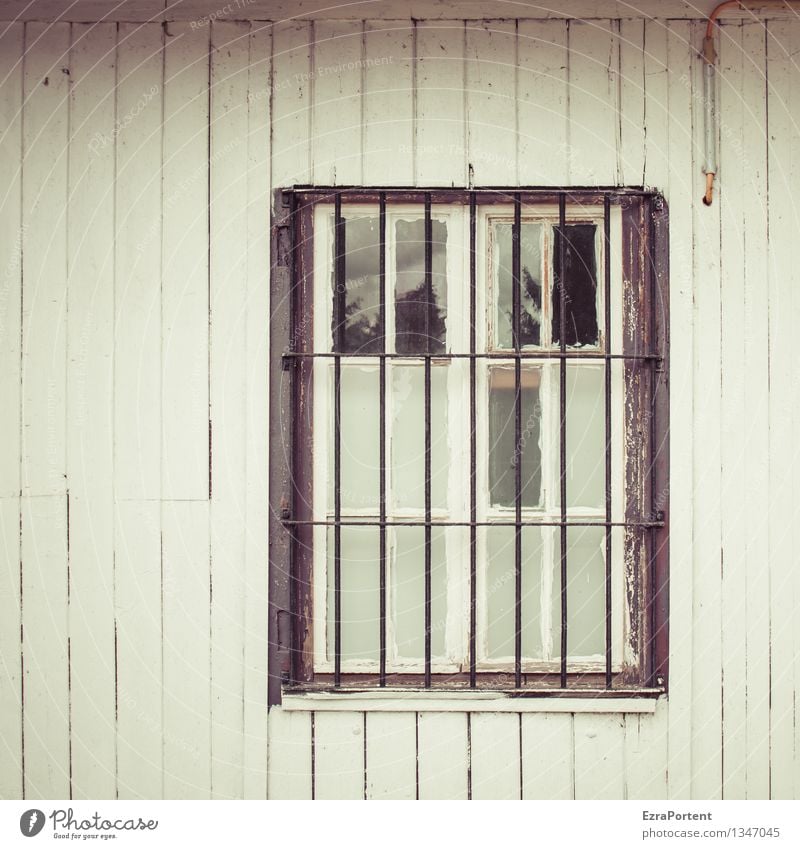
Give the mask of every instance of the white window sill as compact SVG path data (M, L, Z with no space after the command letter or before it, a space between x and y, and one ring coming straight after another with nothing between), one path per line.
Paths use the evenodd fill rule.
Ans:
M430 712L587 713L622 713L651 714L655 712L657 697L663 693L659 690L645 690L635 695L629 690L623 694L610 696L604 691L584 692L580 696L555 694L515 695L500 691L448 691L392 690L387 688L379 690L285 692L282 697L282 708L286 711L311 711Z

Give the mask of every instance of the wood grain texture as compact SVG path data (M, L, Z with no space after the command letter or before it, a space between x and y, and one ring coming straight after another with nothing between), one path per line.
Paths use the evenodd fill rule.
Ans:
M769 415L769 536L771 651L770 676L770 766L771 798L796 799L798 766L794 697L798 685L796 608L798 596L797 500L798 462L786 463L786 446L793 443L800 418L797 370L793 368L793 330L800 314L797 265L793 260L793 234L797 231L798 215L792 189L797 184L800 155L800 143L797 131L799 69L789 54L800 37L798 22L768 24L767 55L768 162L769 254L769 358L770 380Z
M68 107L70 26L66 24L47 25L32 23L26 25L25 44L22 198L23 207L22 240L24 291L22 306L22 412L21 483L23 495L64 495L66 491L66 435L65 430L67 346L66 338L67 274L67 190L69 114Z
M249 24L220 22L211 25L211 108L210 239L214 246L210 261L210 414L212 429L210 528L211 564L211 739L212 797L217 798L241 798L243 794L244 729L243 724L245 626L244 617L245 587L246 441L247 317L247 240L241 237L247 230L248 158L244 155L248 144Z
M72 789L74 798L113 798L116 794L115 683L116 679L113 472L114 370L114 213L116 97L116 24L76 25L72 29L70 111L67 320L67 472L69 484L70 598Z
M573 768L574 756L573 715L562 715L545 714L522 716L522 755L523 799L574 799L574 781Z
M164 796L163 743L164 732L162 635L163 629L161 505L156 501L117 501L115 513L115 527L117 679L116 686L117 712L117 790L119 798L160 798Z
M623 717L606 715L599 717L576 714L574 720L575 772L575 799L623 799L625 795L624 731Z
M415 70L413 61L414 31L411 22L407 21L366 22L364 37L365 59L363 105L364 126L363 177L365 184L413 184L414 95L412 81Z
M307 800L312 798L311 717L311 713L297 712L284 712L277 708L272 708L269 712L269 741L268 799Z
M23 798L23 727L20 629L21 623L20 594L20 504L19 497L0 498L0 605L5 613L0 620L0 799Z
M471 755L472 799L520 799L522 790L521 779L520 716L516 714L485 714L474 714L471 718Z
M267 794L267 688L264 671L267 667L267 596L268 570L263 567L268 561L268 474L269 470L267 432L269 389L265 364L269 350L269 292L264 283L269 274L270 262L269 232L264 225L265 211L270 205L270 133L268 101L263 95L269 92L272 46L272 29L264 25L253 25L250 34L247 175L246 340L246 480L244 644L244 730L245 736L243 794L247 799L265 799Z
M163 134L162 119L164 78L163 28L157 24L140 26L121 24L118 32L117 114L133 118L116 140L115 288L114 403L114 485L116 498L137 499L158 499L161 495L161 374L162 176L161 171Z
M365 727L364 714L359 712L317 713L314 720L314 799L365 799Z
M210 490L208 409L209 261L209 30L177 22L166 39L164 56L163 145L161 332L162 408L162 497L172 499L208 499ZM229 148L214 152L218 159L242 154L233 142Z
M417 715L413 713L367 714L367 799L415 799L417 795Z
M466 714L449 714L430 712L420 712L418 716L419 751L418 762L420 799L466 799L468 795L468 719Z

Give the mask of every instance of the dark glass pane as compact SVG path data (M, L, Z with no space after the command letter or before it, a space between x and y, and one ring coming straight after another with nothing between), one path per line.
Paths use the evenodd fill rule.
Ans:
M446 340L446 251L447 229L445 222L432 220L432 288L430 303L426 294L425 277L425 222L423 217L413 220L398 220L395 226L396 246L396 285L395 302L396 352L407 354L444 352Z
M521 462L521 504L526 507L539 507L541 490L541 408L539 391L541 375L541 369L523 369L521 375L521 400L522 424L520 445L516 445L515 414L515 382L514 369L507 367L493 367L489 373L489 474L490 500L491 505L510 507L515 506L516 482L516 463Z
M523 222L521 226L520 259L520 320L519 341L520 347L540 344L541 315L542 305L541 276L541 224ZM496 222L493 226L495 312L495 343L498 348L513 349L513 268L512 223Z
M564 286L566 307L565 314L565 342L567 346L596 346L599 339L597 313L597 270L595 247L596 226L592 224L566 225ZM560 239L558 228L554 228L554 253L553 258L554 278L552 294L552 336L554 345L560 345L560 299L559 282L561 278L560 259Z
M337 332L337 298L335 268L335 243L333 250L334 265L332 277L333 298L332 325L334 350L349 353L377 353L383 350L383 328L381 324L379 278L380 271L379 232L379 219L375 217L345 218L344 320L343 339L339 340Z

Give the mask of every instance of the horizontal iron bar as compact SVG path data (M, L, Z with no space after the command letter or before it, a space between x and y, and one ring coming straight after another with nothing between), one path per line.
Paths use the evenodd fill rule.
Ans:
M507 360L568 359L581 359L603 361L607 360L648 361L655 362L657 366L664 359L658 354L608 354L600 352L569 351L563 352L554 350L550 351L539 351L464 353L420 353L414 354L377 352L373 353L347 352L284 352L281 356L285 359L317 359L321 358L338 359L394 359L427 361L425 360L480 359Z
M439 193L462 194L467 202L470 192L480 193L507 194L511 200L516 192L521 195L534 194L552 196L563 193L568 196L591 195L607 195L611 197L657 197L661 193L638 186L625 187L595 186L544 186L516 187L511 191L508 186L463 187L449 186L359 186L355 185L341 186L326 186L295 184L294 186L284 189L284 193L323 194L333 194L340 193L343 197L350 193L361 195L377 193L396 194L419 194L423 196L427 193Z
M298 526L359 527L504 527L530 526L559 527L610 527L633 528L653 528L664 527L665 522L657 520L637 520L625 522L613 522L585 520L523 520L518 522L514 520L476 521L453 521L416 519L380 520L343 519L339 520L296 520L289 518L280 519L284 525Z

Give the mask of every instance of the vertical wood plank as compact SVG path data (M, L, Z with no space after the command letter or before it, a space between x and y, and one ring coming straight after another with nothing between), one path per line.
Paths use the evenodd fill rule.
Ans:
M518 85L517 104L519 136L518 165L519 181L521 185L564 185L567 181L568 80L567 21L519 20L518 25Z
M314 799L363 800L365 783L364 714L357 712L320 712L315 714L314 727Z
M162 569L160 504L155 501L117 501L115 516L116 612L117 695L117 788L119 798L159 798L164 796L163 756Z
M742 27L742 149L745 153L740 167L746 176L742 200L744 207L743 236L746 240L745 255L745 358L748 376L745 382L745 410L760 410L766 413L767 427L760 417L752 416L747 419L744 486L742 494L747 516L746 583L747 791L747 799L769 799L770 601L769 578L769 515L763 508L769 499L769 395L770 389L768 289L764 284L768 274L767 246L768 242L766 113L765 52L766 29L762 21L747 21Z
M522 715L522 748L523 798L541 800L574 799L573 754L573 717L568 714L533 714Z
M655 714L627 714L624 718L625 747L624 760L626 791L626 799L645 799L656 800L668 798L667 771L668 767L667 752L668 702L662 698L657 705Z
M697 201L704 189L704 177L701 170L704 147L705 118L702 98L697 95L703 91L703 65L692 57L690 70L677 68L674 73L692 90L694 151L691 183L694 236L693 271L695 280L704 282L694 288L694 326L699 329L695 337L694 362L695 387L694 394L695 443L694 450L694 543L693 612L694 653L692 680L692 798L720 799L722 781L722 589L720 433L721 429L721 383L720 204L717 197L710 208ZM701 44L703 24L699 22L690 29L691 44Z
M247 229L248 160L244 154L248 141L248 92L249 24L218 22L212 24L211 112L210 237L213 248L210 259L210 411L213 437L212 468L213 489L210 510L211 534L211 738L212 798L241 798L243 793L244 729L243 725L244 671L245 527L241 520L246 511L246 402L247 242L241 238Z
M248 127L247 242L246 390L247 394L246 451L246 514L244 618L245 636L244 724L245 740L243 795L249 799L265 799L267 794L267 707L266 692L267 646L267 591L268 571L263 565L268 562L268 457L267 430L269 393L267 369L262 367L269 354L269 292L264 283L270 273L269 232L265 224L265 211L270 209L270 109L272 32L267 25L253 24L250 36Z
M583 21L572 20L569 25L569 41L570 121L569 180L574 185L610 185L618 182L619 82L618 34L615 22L603 20Z
M311 24L292 21L275 25L273 32L272 115L272 143L271 148L272 186L283 187L310 182L311 170L312 107L313 85L311 70Z
M672 80L691 86L689 61L681 62L674 75L668 67L668 45L669 31L667 22L660 19L649 19L644 22L643 45L643 66L644 108L642 117L644 129L643 138L644 156L642 181L644 185L664 190L669 180L669 133L670 111L669 93ZM683 102L679 98L678 105Z
M22 165L20 154L22 142L22 113L24 24L12 22L0 35L0 122L3 129L0 138L0 217L0 355L0 395L3 399L0 409L0 497L18 496L20 492L20 415L21 397L20 324L21 320L23 223L21 203Z
M72 781L73 798L113 798L116 794L114 563L113 462L114 204L116 73L116 24L74 25L71 59L68 239L67 384L67 468L70 492L69 532L70 548L70 595L69 616L71 687Z
M520 714L473 713L471 717L471 755L472 799L521 799L521 783Z
M800 37L800 26L797 21L768 22L767 58L769 137L768 159L769 179L769 348L770 390L769 413L769 506L770 619L771 623L770 704L770 796L777 799L795 799L798 786L794 780L794 763L797 758L794 713L794 694L797 687L795 629L797 594L796 577L800 569L796 534L800 519L795 492L799 464L796 455L787 463L786 448L796 440L797 371L793 366L793 343L799 307L797 265L794 259L793 240L800 224L793 194L798 178L800 147L796 116L800 114L799 71L790 54Z
M311 712L283 711L277 706L269 710L268 799L273 800L310 800L312 796Z
M161 279L162 257L161 197L163 66L163 29L160 24L119 24L117 114L132 119L116 137L115 294L116 321L115 330L114 382L116 389L114 397L114 483L116 497L158 499L161 495Z
M576 714L574 719L575 773L575 799L623 799L625 788L624 748L624 724L621 716L610 714L595 715L587 714Z
M419 774L419 798L424 800L467 799L469 761L467 727L467 715L460 713L438 713L425 711L419 714L418 724L419 746L418 764Z
M67 258L66 218L68 139L69 23L42 24L26 23L24 88L25 108L23 150L23 216L22 235L24 264L22 394L22 489L26 495L64 494L66 490L65 412L66 408L66 278Z
M645 18L624 19L619 22L618 60L619 86L618 175L620 185L639 185L644 183L645 155L645 44L644 40Z
M415 125L415 182L420 185L466 185L468 178L466 164L466 121L464 99L464 64L465 34L463 22L420 22L415 23Z
M691 41L690 25L683 21L669 22L667 42L669 117L666 140L669 157L669 177L666 189L670 205L670 327L683 329L681 344L672 344L670 350L670 444L681 448L670 452L670 635L669 790L670 798L688 798L691 794L691 731L693 648L692 640L693 582L693 465L692 458L694 431L692 405L694 332L689 333L693 316L691 208L694 204L696 178L692 165L692 91L680 79L697 59Z
M0 798L21 798L23 791L22 758L22 680L20 658L20 631L21 621L20 598L20 412L21 394L20 335L22 280L21 144L22 138L21 111L23 83L22 64L25 25L12 22L0 35L0 123L5 128L0 137L0 184L4 187L0 198L0 351L0 418L0 608L3 612L0 622Z
M409 712L399 713L367 713L367 799L415 799L417 794L417 753L416 732L417 714Z
M24 798L63 799L70 797L70 729L69 704L68 589L67 496L22 498L21 522L22 602L23 606L22 641L24 686Z
M517 41L515 21L467 21L466 29L465 83L466 87L467 155L468 166L472 168L473 182L478 185L514 185L518 181L517 158Z
M162 337L162 497L172 499L208 499L210 489L208 403L208 257L209 63L209 30L191 27L189 22L173 22L165 46L163 183L162 212L163 216ZM216 152L217 156L237 155L235 143L230 150Z
M413 29L408 21L367 21L365 27L365 58L363 103L364 121L363 177L365 185L413 184L414 99L412 79Z
M719 198L721 215L722 329L722 431L721 437L723 570L722 579L723 745L723 799L744 799L747 794L746 768L747 754L746 634L747 542L750 515L746 509L747 497L743 490L745 475L746 428L742 426L742 411L746 409L745 389L747 369L745 354L745 264L742 198L745 187L740 145L744 115L741 98L742 54L741 23L722 27L720 38L720 89L719 108L730 131L720 133Z
M0 608L3 612L0 622L0 799L11 799L22 798L23 792L22 751L22 698L20 652L20 629L21 621L20 598L20 504L19 497L0 498Z
M313 65L312 69L313 93L312 181L322 185L352 185L362 183L362 116L363 34L361 25L356 22L321 21L314 23Z
M210 639L209 508L207 502L162 502L163 627L164 773L164 796L170 799L209 798L211 789L210 747L211 725L210 682Z

